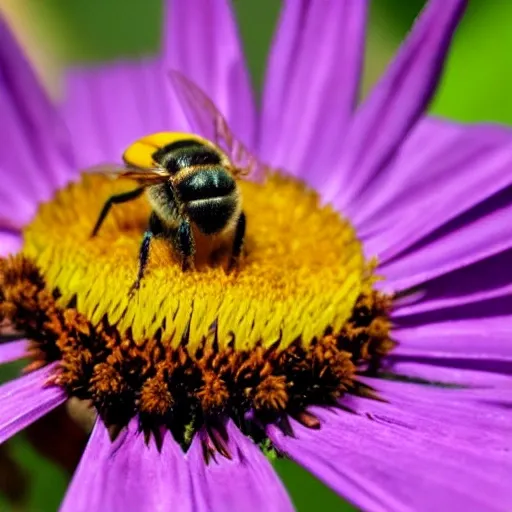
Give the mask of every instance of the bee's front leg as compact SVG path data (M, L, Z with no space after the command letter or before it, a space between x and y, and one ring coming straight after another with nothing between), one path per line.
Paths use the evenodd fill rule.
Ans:
M130 289L130 295L140 288L140 284L144 274L148 262L150 249L150 244L153 237L162 233L162 226L160 221L153 211L150 218L148 228L144 233L139 252L139 261L137 279Z
M242 212L238 218L234 236L232 250L228 269L231 270L237 266L243 247L245 239L246 223L246 218L244 213Z
M141 196L144 191L144 187L139 187L139 188L126 192L114 195L111 196L105 203L102 209L95 225L92 231L91 236L92 237L96 236L99 230L111 208L115 204L121 204L135 199Z
M194 268L194 264L195 246L191 224L189 220L185 218L183 218L180 223L175 235L175 247L181 256L183 272Z
M149 247L151 243L153 236L153 232L149 230L144 232L144 236L140 245L139 254L139 269L137 272L137 280L131 286L129 294L133 295L134 292L140 288L140 282L141 282L148 263L149 255Z

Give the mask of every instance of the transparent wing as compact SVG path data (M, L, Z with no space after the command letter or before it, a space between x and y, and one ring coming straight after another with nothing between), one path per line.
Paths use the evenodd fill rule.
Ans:
M127 166L111 164L101 164L89 168L84 171L87 173L93 173L102 174L113 179L120 178L131 179L136 181L141 185L151 185L164 182L168 180L170 175L165 169L160 168L144 169L132 168Z
M170 74L171 82L193 131L199 135L215 143L228 155L235 167L233 171L235 175L240 176L250 175L254 179L261 178L268 167L261 163L256 156L249 151L246 146L234 137L225 118L205 92L189 79L176 70L171 70Z

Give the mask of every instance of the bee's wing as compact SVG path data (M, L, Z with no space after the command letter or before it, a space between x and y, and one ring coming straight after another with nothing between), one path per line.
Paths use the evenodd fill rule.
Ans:
M84 172L91 173L102 174L113 179L118 178L123 178L135 180L142 186L148 186L164 182L169 179L169 173L164 169L159 168L143 169L133 168L121 165L105 164L101 164L89 168Z
M214 103L201 88L178 71L172 70L170 74L172 84L175 91L194 132L215 143L228 155L235 167L233 171L236 176L250 175L255 179L262 177L266 169L265 165L260 162L257 157L250 152L243 143L236 139L232 133L226 120Z

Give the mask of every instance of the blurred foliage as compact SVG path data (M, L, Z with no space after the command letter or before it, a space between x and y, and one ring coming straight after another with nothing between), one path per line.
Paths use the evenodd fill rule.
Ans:
M505 0L472 0L466 16L457 34L440 89L432 107L433 113L464 121L492 121L512 123L512 32L509 27L512 16L512 2ZM46 0L18 0L37 37L50 39L55 43L57 52L65 62L75 64L115 58L139 56L157 52L159 43L163 0ZM373 0L371 11L364 85L365 92L375 82L406 33L422 5L424 0ZM257 88L261 88L266 58L279 8L278 0L234 0L249 63ZM13 453L32 480L28 510L32 512L55 511L67 484L64 473L37 455L20 433L11 443ZM319 509L326 511L354 510L348 505L343 505L337 496L306 472L289 461L276 461L276 467L291 493L294 502L300 511ZM5 380L12 375L14 366L2 367L0 380ZM11 510L0 496L0 511Z
M26 498L25 508L12 508L0 493L0 512L10 511L15 512L51 512L57 510L67 485L67 478L61 469L39 455L25 439L23 432L10 439L6 444L10 456L15 460L24 476L30 484ZM19 362L1 366L0 372L0 383L16 378L20 374L23 364Z
M512 61L511 57L512 35L509 24L512 17L512 3L507 0L471 0L467 13L457 33L442 85L432 108L434 113L465 121L491 121L512 123ZM121 3L115 0L16 0L23 7L24 15L32 21L31 26L38 36L55 41L61 58L67 62L82 63L91 61L149 54L157 51L160 38L160 21L162 13L162 0L125 0ZM373 0L371 4L369 37L367 47L365 92L384 68L423 4L425 0ZM279 0L234 0L249 63L257 87L262 81L266 56L280 5Z
M471 0L465 16L456 33L441 85L431 109L432 113L467 122L496 122L512 124L512 32L511 28L512 10L512 2L505 0ZM370 59L374 64L373 72L381 71L407 31L422 1L405 2L401 0L373 0L373 5L369 46L369 57L378 52L386 60Z

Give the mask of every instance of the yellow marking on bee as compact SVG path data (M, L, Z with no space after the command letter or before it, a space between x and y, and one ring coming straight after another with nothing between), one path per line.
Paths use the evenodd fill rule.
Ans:
M126 164L130 166L142 169L149 169L153 168L157 165L153 158L153 154L158 150L172 143L187 140L193 140L212 148L226 158L226 161L229 162L222 151L213 143L195 134L183 132L159 132L142 137L130 145L123 154L123 159Z

